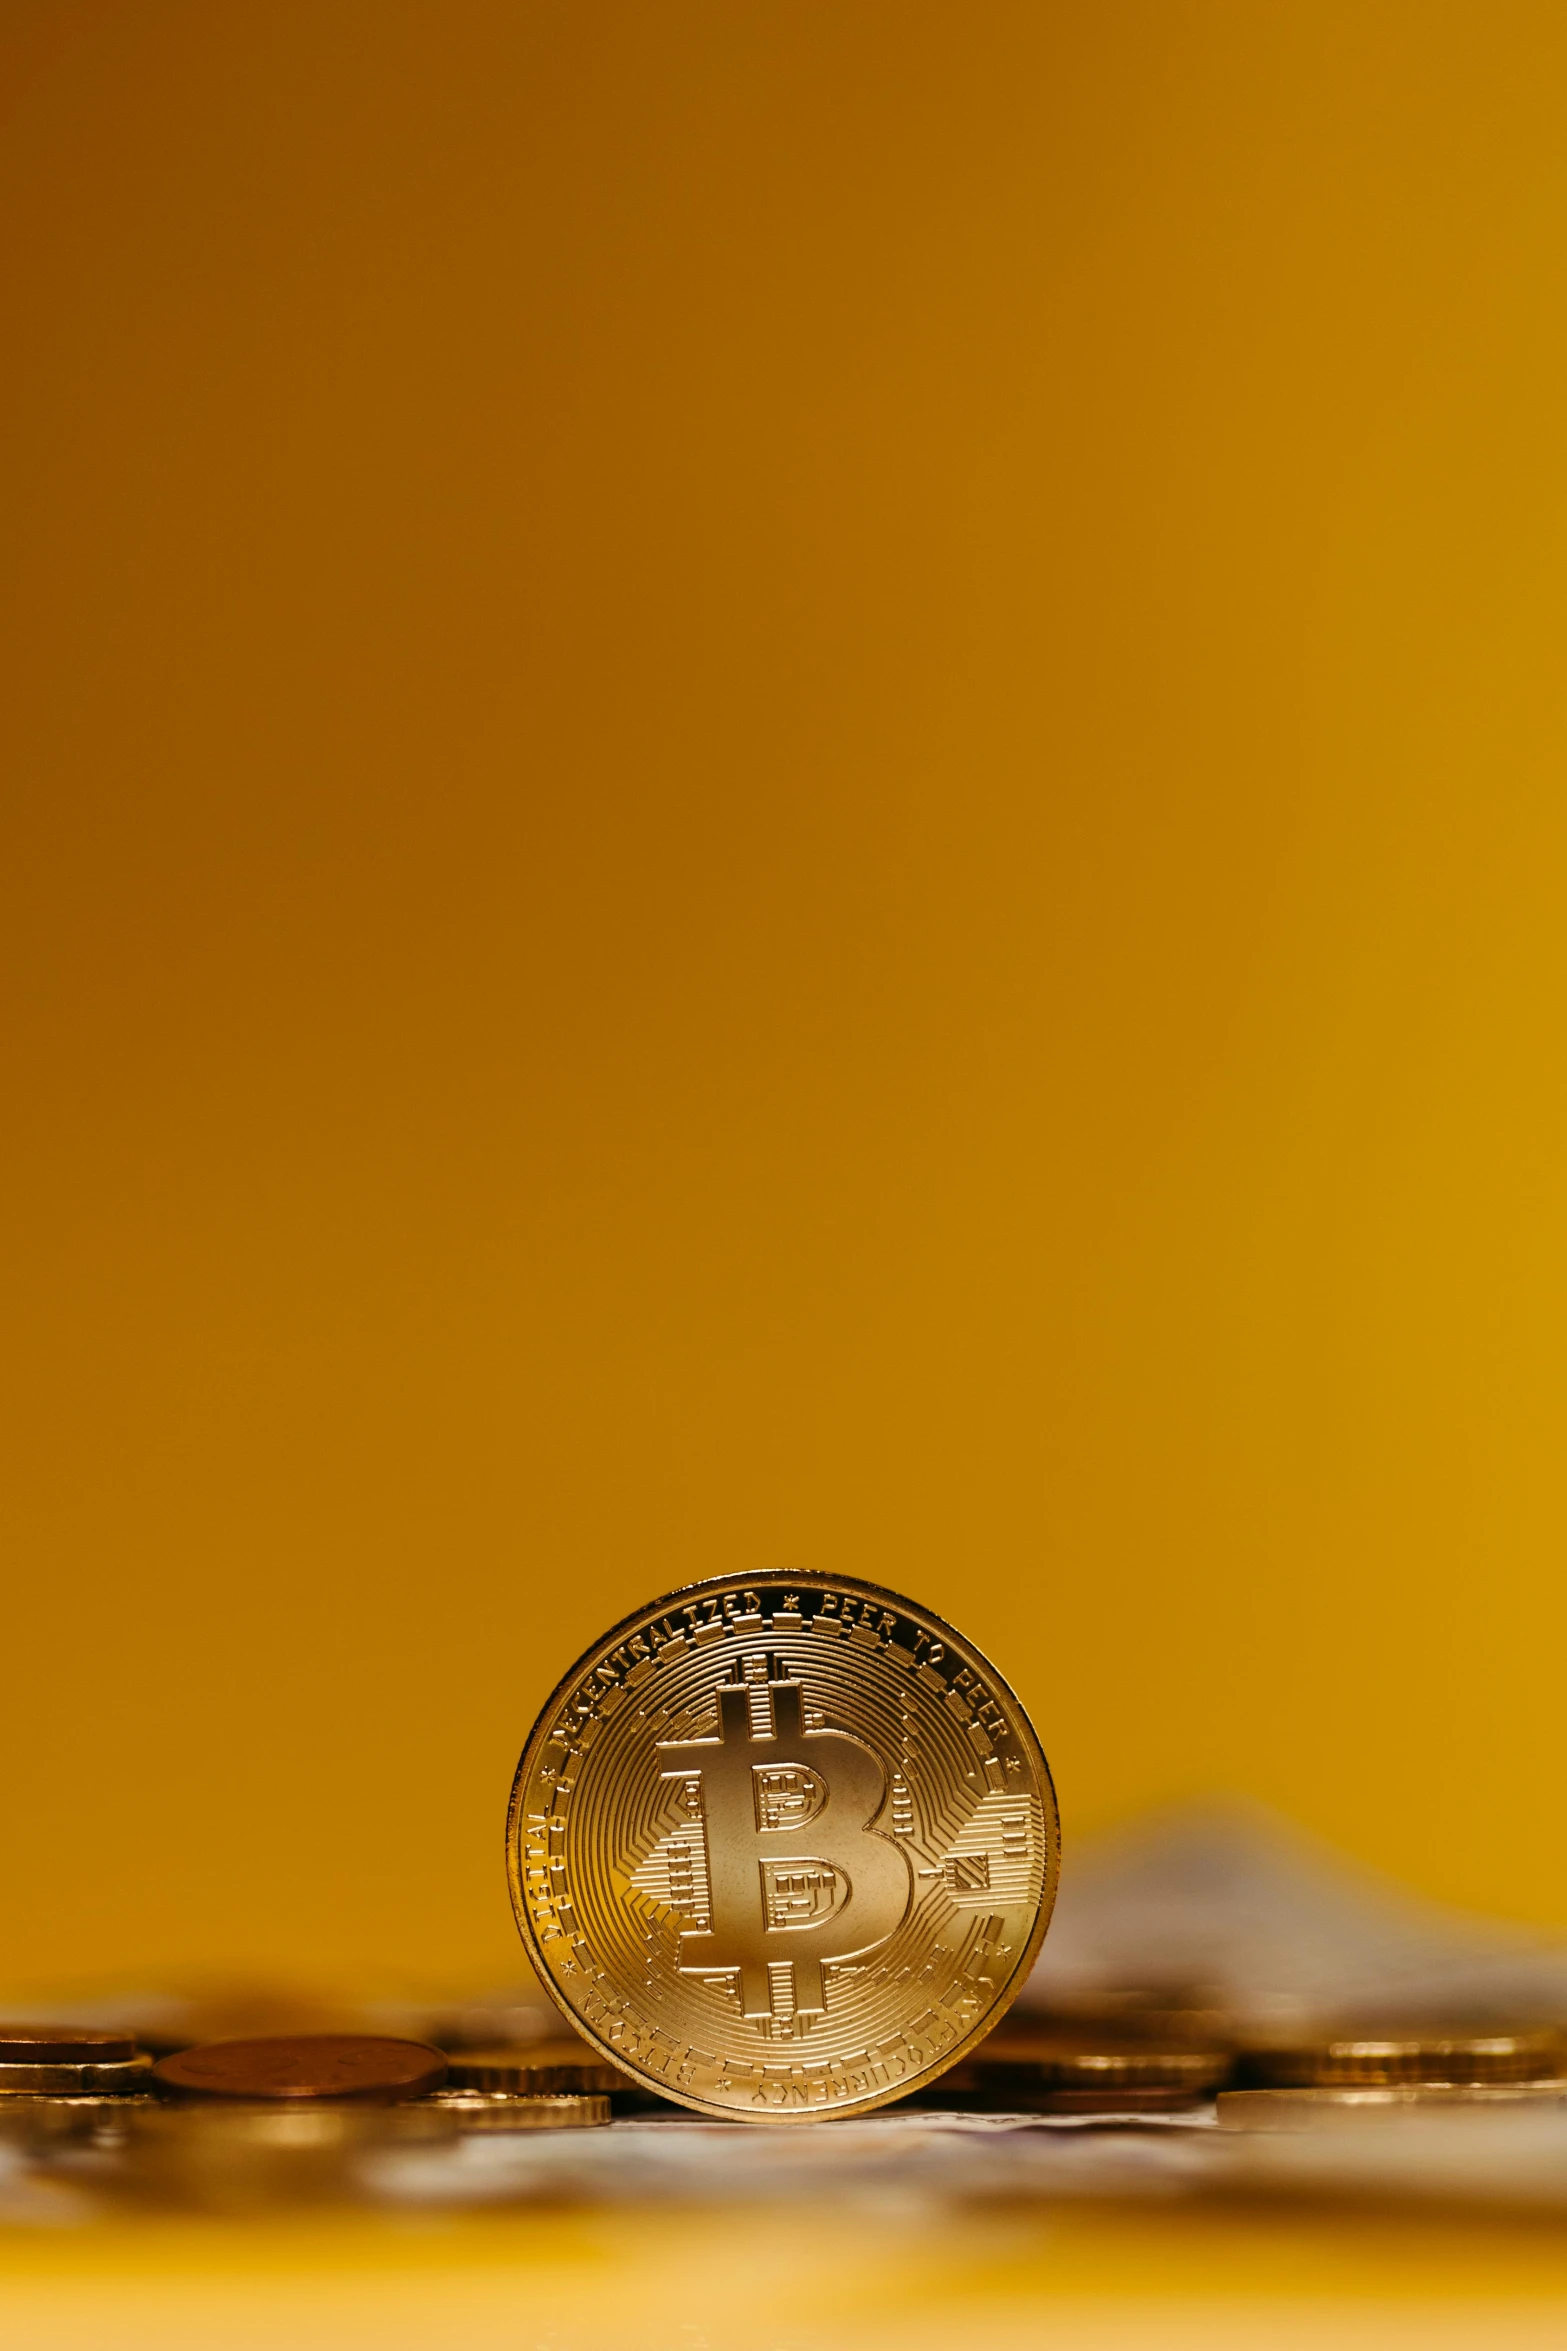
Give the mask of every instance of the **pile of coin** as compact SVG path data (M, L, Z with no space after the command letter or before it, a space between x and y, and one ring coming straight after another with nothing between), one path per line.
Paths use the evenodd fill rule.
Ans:
M132 2035L65 2025L0 2024L0 2132L10 2142L89 2137L123 2123L130 2112L152 2104L152 2061Z
M50 2025L0 2025L0 2097L32 2097L41 2094L68 2095L111 2095L147 2089L151 2059L139 2050L134 2035Z
M956 2107L971 2106L989 2110L1113 2116L1187 2111L1211 2099L1232 2075L1234 2059L1231 2049L1088 2032L1019 2018L1015 2012L966 2057L947 2071L925 2094L927 2102Z
M614 2114L643 2110L649 2103L633 2079L579 2036L562 2034L520 2045L482 2046L450 2054L445 2088L436 2093L437 2102L460 2119L464 2128L491 2131L545 2127L546 2117L561 2123L610 2121Z
M389 2037L338 2034L267 2037L210 2044L163 2058L152 2070L158 2089L171 2098L259 2105L274 2101L330 2107L350 2101L384 2107L412 2104L471 2128L529 2130L589 2126L610 2120L608 2089L623 2080L584 2047L575 2066L571 2050L547 2049L547 2062L533 2063L540 2051L495 2053L487 2066L452 2058L432 2045Z
M84 2141L121 2159L105 2183L130 2195L236 2211L332 2199L354 2191L353 2163L367 2151L482 2132L554 2130L602 2125L611 2119L610 2092L625 2080L584 2044L488 2054L482 2067L418 2041L365 2033L266 2035L201 2044L153 2059L128 2035L20 2026L0 2029L0 2133L38 2155Z
M1509 2032L1433 2029L1398 2033L1331 2032L1314 2041L1251 2047L1240 2062L1239 2085L1218 2097L1218 2121L1229 2129L1290 2130L1420 2112L1471 2111L1567 2102L1567 2050L1561 2033L1542 2030Z
M1060 1830L1046 1761L1022 1704L974 1646L916 1604L849 1578L772 1575L695 1584L635 1612L593 1645L557 1686L526 1742L513 1786L507 1856L518 1929L551 2008L503 2002L423 2039L342 2031L249 2032L147 2055L127 2036L34 2028L0 2034L0 2109L56 2129L66 2109L114 2110L167 2178L230 2173L241 2194L247 2150L264 2154L269 2177L391 2140L589 2127L654 2109L764 2125L859 2115L893 2101L1076 2118L1217 2117L1232 2127L1297 2127L1300 2116L1422 2103L1567 2098L1560 2046L1551 2034L1326 2034L1313 2042L1251 2047L1199 1986L1112 1994L1068 2017L1013 2010L1048 1925L1057 1879Z

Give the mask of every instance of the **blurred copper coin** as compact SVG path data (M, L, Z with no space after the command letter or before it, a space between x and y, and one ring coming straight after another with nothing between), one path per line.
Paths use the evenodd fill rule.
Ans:
M1230 2075L1233 2060L1227 2051L1140 2040L1117 2042L1106 2038L1022 2030L1009 2026L993 2034L936 2085L936 2091L964 2089L987 2094L999 2102L1012 2092L1090 2093L1107 2100L1130 2093L1168 2093L1195 2099L1211 2092Z
M390 2101L416 2097L441 2086L448 2064L442 2052L419 2042L365 2035L313 2034L215 2042L164 2058L153 2068L156 2080L166 2090L188 2097L260 2100L344 2100Z
M579 2038L563 2036L522 2046L468 2050L449 2056L448 2088L530 2095L608 2095L636 2088L632 2077Z
M129 2060L138 2053L135 2034L46 2024L34 2025L0 2024L0 2062L31 2063L105 2063Z
M1241 2059L1240 2075L1247 2084L1271 2088L1341 2088L1428 2084L1473 2085L1519 2083L1550 2078L1560 2070L1564 2053L1562 2036L1548 2031L1476 2035L1419 2034L1327 2037L1316 2043L1254 2048Z
M1210 2049L1235 2045L1241 2035L1237 2017L1212 1994L1149 1990L1080 1995L1069 2002L1054 1999L1044 2008L1013 2010L1006 2021L1008 2032L1029 2030L1107 2039L1116 2044L1129 2040L1156 2040L1164 2044L1182 2043Z

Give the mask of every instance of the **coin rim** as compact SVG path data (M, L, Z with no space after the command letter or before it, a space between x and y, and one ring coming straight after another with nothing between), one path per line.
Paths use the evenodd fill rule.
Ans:
M549 2092L529 2095L481 2092L460 2087L430 2093L430 2104L454 2119L460 2133L464 2114L470 2117L474 2129L483 2132L483 2116L498 2118L492 2135L501 2136L509 2129L596 2128L608 2126L614 2119L611 2094L600 2092ZM457 2103L463 2100L474 2101L468 2106Z
M143 2052L125 2060L87 2061L0 2062L0 2097L6 2098L80 2091L85 2094L110 2093L153 2079L155 2066L149 2053Z
M12 2023L0 2027L0 2064L104 2064L127 2063L144 2053L134 2031L42 2025L33 2028ZM118 2048L118 2056L107 2052Z
M399 2104L413 2101L444 2084L449 2059L432 2044L398 2034L318 2033L314 2034L230 2035L171 2053L151 2068L151 2077L167 2095L188 2101L230 2106L248 2102L275 2109L304 2108L326 2104ZM337 2088L324 2092L309 2090L229 2090L192 2083L165 2069L212 2050L237 2047L251 2048L277 2042L337 2041L369 2041L422 2051L436 2062L426 2070L434 2078L389 2089L385 2086Z
M1533 2027L1510 2033L1337 2035L1312 2041L1261 2043L1239 2052L1239 2086L1280 2090L1396 2087L1412 2085L1503 2087L1552 2077L1548 2060L1564 2058L1564 2034L1549 2027ZM1508 2069L1538 2061L1545 2069L1532 2074ZM1494 2061L1498 2070L1487 2070L1488 2059Z
M636 1607L591 1643L553 1687L526 1740L513 1780L505 1824L507 1881L514 1917L524 1949L549 1998L577 2032L614 2063L669 2101L709 2118L763 2125L816 2123L856 2117L927 2087L984 2041L1009 2010L1027 1980L1051 1920L1059 1888L1062 1843L1059 1805L1051 1772L1032 1719L1007 1680L973 1641L931 1610L888 1587L852 1576L772 1568L699 1579ZM830 2108L769 2108L760 2113L712 2101L676 2088L597 2034L559 1990L536 1942L523 1893L518 1822L533 1761L587 1664L660 1612L707 1594L765 1586L862 1594L931 1626L980 1670L1011 1709L1013 1730L1026 1742L1037 1771L1046 1826L1045 1871L1035 1923L1004 1993L974 2029L942 2054L939 2062L892 2086Z
M1077 2049L1054 2049L1042 2044L1033 2055L1016 2045L1004 2053L980 2047L971 2062L983 2077L975 2087L1056 2089L1099 2088L1107 2090L1212 2088L1229 2077L1235 2064L1230 2051L1198 2048L1180 2049L1153 2043L1127 2049L1096 2049L1090 2044Z
M615 2095L633 2086L621 2063L605 2064L598 2051L584 2044L580 2055L562 2056L545 2063L530 2062L522 2053L449 2053L446 2090L521 2095ZM522 2078L509 2082L504 2080L471 2081L455 2078L463 2074L509 2075ZM591 2087L557 2078L590 2074L600 2077ZM612 2073L619 2077L613 2084L602 2078ZM529 2088L530 2081L541 2086Z

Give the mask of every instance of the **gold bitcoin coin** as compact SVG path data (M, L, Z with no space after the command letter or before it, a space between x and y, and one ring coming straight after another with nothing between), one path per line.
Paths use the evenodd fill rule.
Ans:
M507 1860L518 1926L544 1984L574 2025L620 2066L661 2094L707 2115L767 2122L859 2113L922 2087L973 2046L1005 2010L1029 1971L1048 1922L1057 1879L1060 1828L1047 1763L1021 1704L979 1653L938 1619L884 1589L844 1579L773 1575L692 1585L623 1620L561 1682L528 1741L513 1785Z

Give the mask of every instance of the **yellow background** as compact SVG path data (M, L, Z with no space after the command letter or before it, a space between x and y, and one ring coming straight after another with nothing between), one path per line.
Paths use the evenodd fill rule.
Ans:
M1157 1797L1239 1785L1436 1894L1567 1925L1561 1689L1567 1380L1567 14L1552 0L867 0L548 7L533 0L6 0L0 169L5 339L3 1025L6 1980L201 1967L502 1976L519 1968L499 1850L510 1769L547 1686L609 1619L682 1580L785 1563L887 1581L959 1620L1036 1709L1072 1832Z

